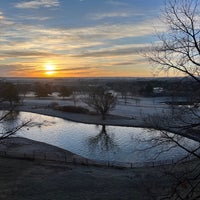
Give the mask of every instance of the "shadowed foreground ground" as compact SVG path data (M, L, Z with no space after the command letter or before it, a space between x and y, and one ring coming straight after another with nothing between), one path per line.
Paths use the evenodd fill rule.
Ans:
M130 199L151 199L152 192L160 193L158 187L162 190L166 188L169 180L165 177L160 178L161 174L156 168L142 169L119 169L103 168L83 166L66 165L42 161L32 161L12 159L4 158L0 158L0 199L9 200L65 200L67 199L72 200L89 200L91 199L96 200L107 199L105 200Z

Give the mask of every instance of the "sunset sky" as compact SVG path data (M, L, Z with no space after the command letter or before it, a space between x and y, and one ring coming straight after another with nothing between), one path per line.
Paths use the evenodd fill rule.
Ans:
M153 76L153 69L140 52L152 43L156 42L155 31L160 32L164 31L164 27L158 20L159 13L163 4L163 0L2 0L0 4L0 28L1 32L0 39L0 69L1 77L101 77L144 77Z

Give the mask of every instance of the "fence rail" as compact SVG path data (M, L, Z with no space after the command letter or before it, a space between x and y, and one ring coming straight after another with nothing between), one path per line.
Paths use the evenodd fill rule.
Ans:
M146 167L157 167L167 165L172 165L176 163L181 160L173 160L175 159L158 161L146 162L137 162L133 163L129 162L106 161L98 160L90 160L86 158L78 157L68 157L68 155L63 153L63 155L50 152L39 152L33 151L28 153L24 153L11 151L0 151L0 157L13 158L29 160L42 160L60 162L68 164L75 164L95 166L102 167L122 168L127 168ZM189 161L193 158L189 157L187 158L183 158L185 159L181 161L183 162Z

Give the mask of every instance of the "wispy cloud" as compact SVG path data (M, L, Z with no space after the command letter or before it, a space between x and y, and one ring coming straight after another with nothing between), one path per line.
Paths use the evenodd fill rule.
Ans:
M110 0L106 3L116 6L127 6L128 4L122 1L114 0Z
M86 67L82 66L84 67L77 67L69 68L71 67L67 68L64 68L54 69L54 72L60 72L58 73L62 72L75 71L83 71L93 69L95 68L96 69L95 67ZM46 70L47 69L43 69L39 70L35 70L38 72L45 72Z
M39 21L43 21L47 20L52 19L52 17L48 17L38 16L19 16L19 19L28 20L34 20Z
M120 0L62 0L13 0L14 4L7 1L2 1L2 8L0 8L0 26L1 32L0 43L1 47L0 52L0 73L4 75L22 76L26 75L31 76L37 75L44 76L46 63L52 63L56 68L56 75L60 75L67 76L71 74L75 76L81 75L88 76L112 76L114 71L116 76L126 75L141 69L142 65L146 71L146 64L144 59L142 60L138 53L145 50L149 43L156 41L153 37L156 28L158 33L165 31L165 26L159 24L152 10L144 13L143 5L133 3L136 1ZM60 11L58 14L58 6Z
M25 9L36 9L42 7L47 8L54 7L58 7L60 4L59 0L33 0L31 1L21 2L16 4L15 6L16 8Z
M98 13L90 16L91 19L96 20L101 20L107 18L111 18L122 17L120 18L124 17L128 17L131 16L131 13L127 12L111 12L109 13Z
M109 48L105 50L95 51L86 52L81 54L75 55L75 57L108 57L121 56L125 56L130 55L137 54L145 50L147 46L145 45L146 46L137 47L137 45L133 45L132 47L126 47L128 46L122 47L123 46L116 47L112 49L109 49Z
M5 27L11 25L15 23L9 19L5 16L4 12L0 11L0 24L1 34L3 32Z
M58 54L54 53L45 52L37 51L14 51L16 50L12 51L1 51L0 49L0 57L3 58L3 57L8 58L12 57L17 58L26 58L31 57L29 58L34 58L38 57L36 58L43 57L52 56L56 57L54 56L59 56Z
M57 67L56 72L60 75L72 74L72 76L99 76L112 75L113 71L122 75L121 67L128 70L142 66L143 61L135 62L138 57L138 53L144 50L148 44L134 44L130 41L144 36L148 36L153 34L155 30L152 24L159 25L155 19L150 20L134 24L108 24L80 27L73 27L69 28L65 27L48 27L39 23L38 24L18 23L13 20L9 22L13 25L2 24L0 19L0 25L2 28L0 42L1 46L0 55L0 63L14 63L16 64L0 66L1 72L10 76L15 75L21 76L25 71L29 73L29 71L32 77L38 73L40 76L44 76L44 70L38 71L47 62L52 61ZM161 26L158 31L164 31L163 27ZM128 71L123 70L123 74L128 73ZM118 14L110 14L114 16ZM6 21L4 18L2 21ZM101 17L106 17L105 15Z
M12 24L12 28L6 25L2 28L0 43L1 41L1 49L0 53L4 58L17 57L56 57L64 55L86 57L99 57L111 55L114 56L119 56L130 55L141 49L137 45L129 46L130 38L138 38L150 35L156 31L152 25L154 20L150 20L152 21L147 21L136 24L127 24L105 25L101 25L90 27L68 28L47 28L41 25ZM113 46L117 41L122 39L124 40L124 44L117 46ZM161 26L158 31L164 31L163 27ZM21 33L27 33L23 35Z
M3 11L2 13L0 10L0 20L4 19Z
M25 65L17 63L13 63L15 64L0 64L1 77L2 76L16 76L21 75L23 76L25 71L29 73L30 71L30 73L34 71L36 67L36 66Z

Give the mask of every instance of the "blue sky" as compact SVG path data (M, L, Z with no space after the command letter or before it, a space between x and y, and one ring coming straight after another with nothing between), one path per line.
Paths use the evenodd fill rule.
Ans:
M0 43L1 47L0 52L0 68L1 76L21 76L40 77L47 76L70 77L94 77L126 76L130 77L145 76L153 76L153 72L149 64L139 52L141 52L152 43L156 42L155 31L161 32L165 29L159 22L158 17L163 4L163 0L58 0L10 0L8 1L2 1L0 5L0 20L1 32Z

